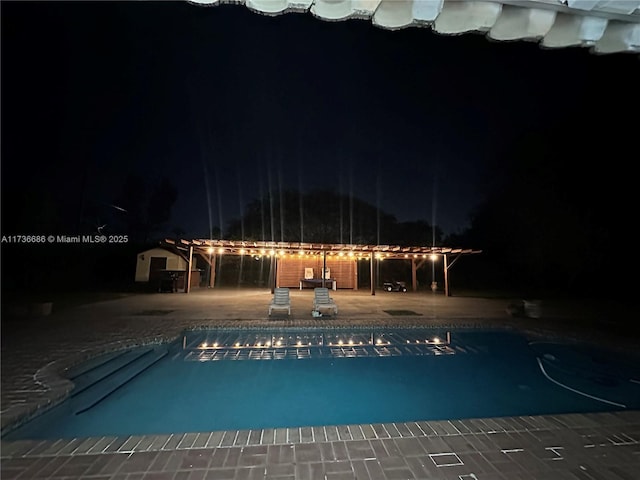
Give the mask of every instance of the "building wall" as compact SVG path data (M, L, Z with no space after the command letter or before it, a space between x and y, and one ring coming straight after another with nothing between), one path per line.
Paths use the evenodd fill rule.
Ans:
M135 277L135 282L148 282L149 278L151 259L153 257L162 257L167 258L166 270L179 270L186 271L186 266L187 262L180 256L161 248L155 248L138 253L137 258Z
M276 284L279 287L299 288L300 280L305 278L305 268L313 268L315 279L322 279L323 257L320 255L308 255L304 256L292 255L278 258ZM335 279L337 284L337 288L344 289L357 289L357 270L356 259L348 257L341 257L328 255L326 261L326 266L330 271L330 278Z

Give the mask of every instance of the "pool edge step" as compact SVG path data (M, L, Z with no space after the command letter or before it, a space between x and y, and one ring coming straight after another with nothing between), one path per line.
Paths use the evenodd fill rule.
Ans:
M76 397L94 386L132 365L136 362L155 351L152 347L146 349L123 351L118 354L74 377L70 378L75 384L75 388L71 393L71 397ZM91 374L100 370L105 370L97 375L95 378L91 378ZM83 376L87 377L89 381L82 381Z
M77 415L84 413L97 405L120 388L132 380L169 354L167 346L154 349L151 354L147 353L139 357L135 362L131 362L128 366L135 367L123 377L118 377L110 375L106 382L97 382L83 392L81 397L75 397L80 405L74 408L74 414ZM96 395L91 395L92 388L98 392ZM89 396L86 400L82 402L82 396Z

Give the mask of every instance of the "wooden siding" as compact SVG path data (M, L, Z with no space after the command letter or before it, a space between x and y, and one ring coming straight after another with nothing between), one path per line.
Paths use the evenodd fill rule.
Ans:
M284 257L278 259L278 265L276 285L280 287L299 288L300 279L304 278L305 268L314 268L314 278L321 279L322 277L321 273L323 268L323 257L319 255L303 256L305 257L295 256ZM337 288L344 289L357 289L357 267L355 259L342 257L327 256L326 266L330 271L330 278L335 279L337 284Z

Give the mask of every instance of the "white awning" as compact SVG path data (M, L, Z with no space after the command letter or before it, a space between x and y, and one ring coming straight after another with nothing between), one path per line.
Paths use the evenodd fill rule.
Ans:
M525 0L521 1L497 0L473 1L451 0L242 0L238 1L218 0L187 0L194 5L212 6L231 3L243 5L253 11L267 15L278 15L288 13L309 13L324 21L339 21L353 19L366 19L376 26L387 29L398 29L412 27L427 27L442 35L454 35L475 32L485 33L490 40L507 41L525 40L538 42L544 48L589 47L593 53L604 54L627 52L640 54L640 0Z

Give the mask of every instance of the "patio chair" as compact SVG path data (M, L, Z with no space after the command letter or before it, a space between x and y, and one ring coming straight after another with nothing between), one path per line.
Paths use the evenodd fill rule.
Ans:
M271 303L269 306L269 315L271 315L274 310L286 310L288 315L292 314L291 313L291 308L290 295L289 288L279 287L274 289L274 295Z
M314 292L313 311L318 312L322 310L328 310L333 311L334 314L338 315L338 307L330 296L328 288L324 287L318 287L314 288Z

